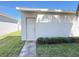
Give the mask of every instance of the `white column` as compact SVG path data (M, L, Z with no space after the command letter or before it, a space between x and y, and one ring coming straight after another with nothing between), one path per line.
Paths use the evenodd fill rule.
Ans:
M27 37L26 28L26 18L23 14L21 20L21 30L22 36L21 34L22 38L23 41L27 39L26 35Z

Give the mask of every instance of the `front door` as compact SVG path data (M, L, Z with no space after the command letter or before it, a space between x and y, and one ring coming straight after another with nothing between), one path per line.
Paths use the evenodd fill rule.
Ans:
M27 30L27 40L34 40L35 36L35 25L36 19L32 18L28 18L27 21L27 28L26 26Z

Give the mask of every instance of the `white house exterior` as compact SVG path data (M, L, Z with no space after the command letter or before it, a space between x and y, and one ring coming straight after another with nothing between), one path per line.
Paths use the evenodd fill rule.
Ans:
M14 32L18 30L18 26L17 21L13 18L5 14L0 13L0 36L13 32Z
M22 40L35 40L40 37L79 37L79 18L76 18L76 13L72 11L68 11L56 10L43 9L39 9L38 7L38 9L30 8L23 8L17 7L16 9L20 11L22 16L21 19L22 34Z

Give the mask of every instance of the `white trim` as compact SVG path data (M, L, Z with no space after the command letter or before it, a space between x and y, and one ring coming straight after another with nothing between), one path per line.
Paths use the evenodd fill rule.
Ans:
M72 14L72 15L77 13L73 11L54 11L56 10L52 11L50 9L46 9L36 8L26 8L20 7L16 7L16 10L21 11L29 12L33 12L37 14Z

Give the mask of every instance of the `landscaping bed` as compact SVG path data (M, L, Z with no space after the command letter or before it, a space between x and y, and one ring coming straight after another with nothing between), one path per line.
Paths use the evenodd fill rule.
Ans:
M79 38L78 37L76 38L61 38L61 41L59 37L59 41L58 38L53 38L51 39L47 38L48 39L42 38L42 41L40 37L37 41L37 48L36 46L37 50L36 48L37 54L37 56L42 57L79 57L79 41L78 40ZM53 39L54 39L55 40L51 40ZM65 40L66 39L68 40ZM72 39L73 39L73 40L72 41Z
M54 44L67 43L79 43L79 37L40 37L37 39L37 43L40 44Z

